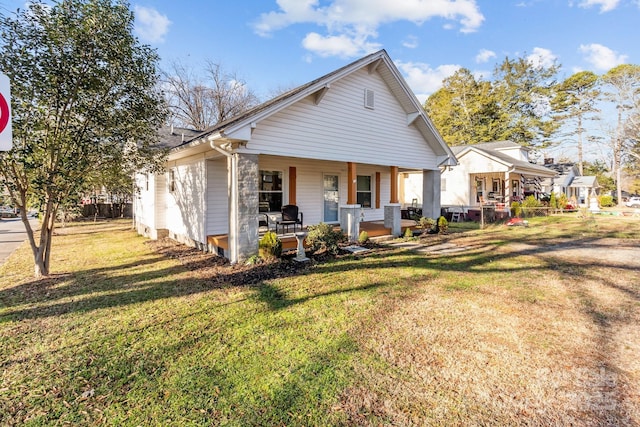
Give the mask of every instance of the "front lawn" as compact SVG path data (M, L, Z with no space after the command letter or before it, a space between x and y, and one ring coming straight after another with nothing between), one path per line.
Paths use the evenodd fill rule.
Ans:
M21 247L0 270L0 425L335 425L631 425L640 423L640 220L607 217L583 218L570 216L531 219L528 227L491 226L486 229L429 237L465 248L455 253L410 252L384 247L364 257L347 256L306 266L256 266L261 272L221 265L209 256L193 251L169 251L132 233L129 221L75 224L57 230L52 257L52 277L34 282L28 246Z

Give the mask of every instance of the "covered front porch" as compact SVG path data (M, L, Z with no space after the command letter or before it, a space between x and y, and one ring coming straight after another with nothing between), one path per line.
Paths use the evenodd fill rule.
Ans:
M258 252L258 243L261 236L269 229L276 232L282 241L284 249L295 249L297 240L293 234L294 226L283 227L282 208L293 206L300 217L300 224L295 224L296 231L313 224L326 223L341 228L350 241L357 241L360 231L366 231L371 238L380 235L400 235L408 227L415 225L415 221L406 221L401 218L399 167L385 165L251 154L238 152L226 159L220 157L208 160L207 173L208 190L205 203L207 212L206 245L209 250L225 256L233 262L241 261ZM423 170L422 177L427 215L437 217L440 211L440 170ZM229 194L228 204L223 202Z
M480 221L482 216L491 221L508 218L511 214L510 209L512 202L522 202L527 196L540 194L541 189L539 177L511 171L505 172L473 173L469 174L469 188L466 198L460 198L457 204L443 204L443 210L446 218L451 221L469 220Z

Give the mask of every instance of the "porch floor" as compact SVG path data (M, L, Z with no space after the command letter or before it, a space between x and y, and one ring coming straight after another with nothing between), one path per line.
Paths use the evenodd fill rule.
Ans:
M360 231L366 231L369 237L376 237L390 235L391 233L391 229L384 226L384 220L378 221L365 221L360 223ZM229 246L228 241L228 234L221 234L207 236L207 244L210 245L227 250ZM297 242L293 233L283 233L278 235L278 236L282 242L283 250L295 250L297 247ZM403 234L407 228L416 229L417 225L414 220L401 219L401 230ZM260 227L260 237L267 231L266 227ZM307 227L304 227L304 231L307 231ZM339 228L337 224L335 228Z

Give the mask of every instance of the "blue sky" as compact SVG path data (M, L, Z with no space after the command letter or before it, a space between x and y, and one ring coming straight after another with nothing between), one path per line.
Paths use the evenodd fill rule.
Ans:
M460 67L466 67L478 75L489 76L495 65L506 57L530 56L544 62L556 59L562 66L562 77L581 70L590 70L600 74L620 63L640 63L640 0L237 0L130 0L136 15L136 33L141 41L155 47L161 56L163 67L176 60L195 68L206 60L211 60L236 73L264 100L277 90L302 84L381 48L386 49L421 102L440 86L442 80ZM25 0L0 0L0 9L5 13L24 6Z
M460 67L465 67L480 75L489 75L495 66L507 56L531 56L545 62L555 59L561 64L563 77L581 70L590 70L601 74L620 63L640 63L640 0L327 0L283 0L205 1L144 0L132 3L137 15L136 31L141 40L157 48L165 64L173 59L195 66L207 59L220 63L229 71L235 71L262 99L281 87L291 87L311 80L376 50L386 49L419 99L423 100L440 86L442 80Z

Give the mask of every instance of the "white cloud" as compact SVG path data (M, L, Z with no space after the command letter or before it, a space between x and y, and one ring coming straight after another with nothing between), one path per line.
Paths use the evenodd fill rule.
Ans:
M447 65L441 65L434 69L427 64L420 63L396 61L395 64L402 73L407 82L421 103L425 102L429 95L441 88L444 79L453 75L462 66L453 64Z
M583 8L588 8L594 6L599 6L601 13L607 12L615 9L619 5L620 0L582 0L578 5Z
M557 58L556 54L553 54L551 50L539 47L535 47L532 54L527 57L527 60L534 65L543 67L547 68L553 66Z
M403 46L410 49L414 49L418 47L419 45L419 41L417 37L413 36L408 36L402 43Z
M263 13L254 25L255 32L262 36L267 36L278 30L294 24L313 24L326 29L326 35L308 34L304 40L318 41L319 37L328 42L347 38L364 47L372 43L368 40L377 38L377 29L384 24L399 21L408 21L419 25L432 18L441 18L450 23L454 22L462 33L475 32L485 19L474 0L396 0L392 2L385 0L332 0L328 1L312 0L276 0L280 10ZM352 56L361 54L365 51L357 51Z
M481 49L475 58L476 63L484 63L488 62L491 58L495 58L496 57L496 53L490 50L485 49Z
M369 43L364 40L359 40L344 34L336 36L323 36L317 33L311 32L303 39L302 44L304 48L322 57L335 56L346 58L356 56L362 53L370 53L380 49L381 45L374 43Z
M607 71L610 69L627 61L628 56L620 54L603 45L597 44L592 44L579 46L579 51L585 55L585 60L594 66L598 70L603 71Z
M167 16L162 14L154 9L136 5L134 8L135 20L135 32L144 42L155 42L159 43L164 42L164 38L168 31L171 23Z

